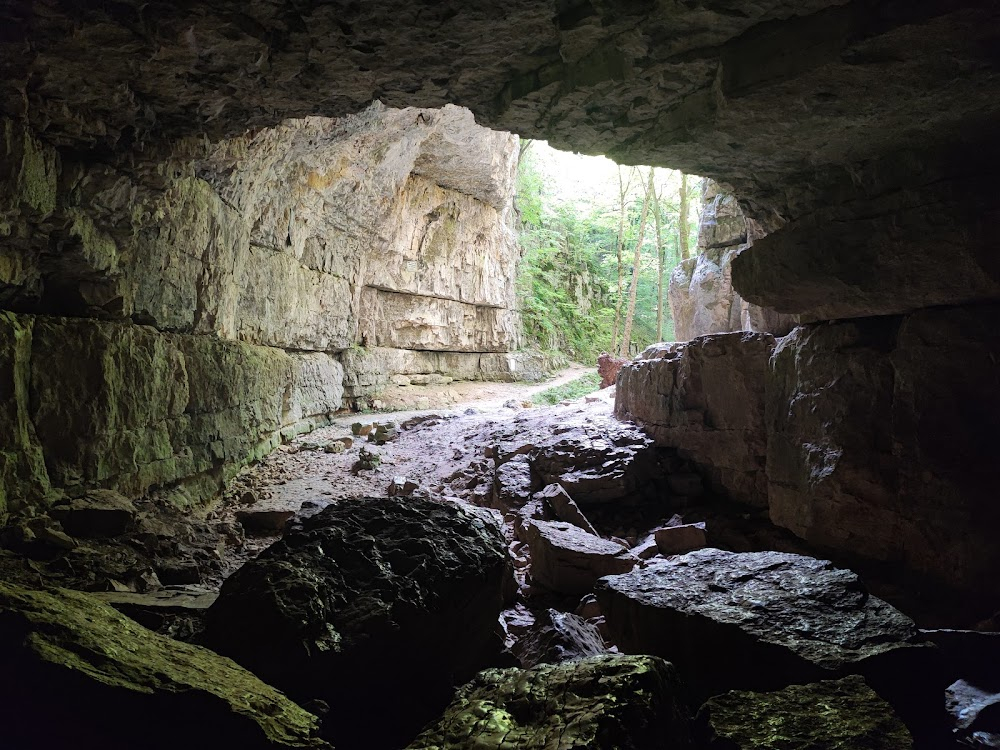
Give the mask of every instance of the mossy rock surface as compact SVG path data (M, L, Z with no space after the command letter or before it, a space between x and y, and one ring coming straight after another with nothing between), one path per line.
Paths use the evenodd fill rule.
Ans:
M761 693L734 691L715 697L706 703L698 716L706 736L706 746L712 750L911 750L913 742L909 732L888 703L881 699L860 676L852 676L839 680L803 685L794 685L777 692Z
M0 705L19 721L5 722L4 745L21 750L39 750L60 747L119 749L142 747L161 750L169 748L328 748L317 737L318 719L235 663L207 649L176 641L153 633L88 594L61 589L38 591L0 583L0 660L5 674L0 682Z
M515 668L485 670L460 690L439 721L429 726L406 750L686 750L693 747L682 690L673 666L658 657L607 655L554 665L544 664L529 670Z

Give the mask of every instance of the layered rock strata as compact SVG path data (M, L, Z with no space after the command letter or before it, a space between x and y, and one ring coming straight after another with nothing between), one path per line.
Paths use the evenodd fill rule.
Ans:
M7 188L0 209L5 242L0 270L0 298L5 306L39 316L3 314L1 372L11 395L2 420L7 440L0 470L0 514L55 492L107 487L134 497L167 486L194 503L213 495L239 467L285 439L322 423L347 403L368 398L398 372L450 373L453 377L511 379L540 376L547 365L511 354L519 339L513 285L517 252L511 225L516 138L478 127L462 109L395 111L376 105L358 115L337 120L310 118L216 144L180 143L156 164L130 168L78 163L45 144L21 125L6 122L0 168ZM84 376L59 386L65 372L79 362Z
M759 224L748 222L735 197L724 193L716 181L704 180L702 188L702 205L696 256L679 262L670 276L668 296L677 341L687 341L702 335L743 330L785 334L794 326L797 319L747 302L734 290L732 278L732 264L734 259L753 245L760 234Z

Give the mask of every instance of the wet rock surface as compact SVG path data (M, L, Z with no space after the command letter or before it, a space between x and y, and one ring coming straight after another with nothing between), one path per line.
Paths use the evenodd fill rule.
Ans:
M324 722L324 734L338 744L365 743L369 747L392 747L412 736L447 703L453 687L497 658L502 644L494 629L503 606L505 580L511 576L504 537L492 518L453 505L411 498L367 498L333 505L308 518L227 580L207 617L206 642L302 700L322 699L332 707ZM356 720L375 703L395 703L393 721L365 727Z
M597 627L576 614L562 612L552 609L547 609L541 612L529 630L517 640L515 653L522 667L529 668L542 664L557 664L605 654L608 650L601 634Z
M775 344L771 334L742 332L704 336L685 344L661 349L624 367L619 378L615 408L616 416L640 423L659 445L674 448L696 465L713 490L745 504L766 508L768 487L766 473L767 438L764 410L769 358Z
M989 320L998 310L993 304L975 307L926 310L906 316L873 318L800 327L779 342L771 362L767 399L767 473L771 520L811 543L892 564L968 593L988 615L996 610L1000 592L1000 550L994 542L994 530L1000 526L1000 509L994 501L994 428L1000 420L1000 374L994 364L1000 351L1000 338Z
M573 595L581 595L589 592L601 576L628 572L637 564L638 560L630 555L626 546L618 542L603 539L564 522L533 520L527 526L527 540L531 555L531 579L557 592Z
M808 685L794 685L777 692L765 693L732 691L711 699L700 709L697 720L707 750L912 750L914 741L891 707L874 692L861 677L852 676L836 681L823 681Z
M87 594L60 589L34 591L0 583L0 651L4 665L4 678L0 682L0 698L13 720L4 728L5 744L26 750L41 750L61 746L124 750L137 745L162 750L183 746L205 750L233 744L248 748L329 748L317 737L318 719L244 669L209 650L156 635Z
M627 653L654 653L672 661L695 694L705 696L732 688L769 689L848 674L863 674L879 693L910 718L924 709L932 715L943 684L934 647L918 643L918 633L912 620L882 600L870 595L856 574L815 558L776 552L736 553L715 549L705 549L649 564L628 574L601 579L597 587L598 599L614 640Z
M651 656L602 656L556 665L543 665L530 669L486 670L461 689L440 720L428 727L406 750L437 750L469 748L549 748L609 750L616 748L651 750L667 747L687 750L692 747L687 711L679 695L681 688L672 666Z

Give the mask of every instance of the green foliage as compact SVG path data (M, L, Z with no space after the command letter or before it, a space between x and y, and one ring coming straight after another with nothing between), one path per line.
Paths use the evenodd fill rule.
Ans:
M545 144L532 144L523 151L518 170L516 204L521 220L520 240L522 249L518 288L525 337L530 345L545 350L560 350L580 362L595 362L600 351L611 351L616 305L624 316L641 213L642 193L639 180L635 176L627 199L622 299L618 299L618 269L617 250L619 214L617 179L605 187L606 200L576 201L557 195L534 148ZM641 255L635 319L633 325L632 352L660 340L656 330L657 306L657 274L656 237L651 210ZM663 170L660 183L663 247L665 259L663 340L673 340L673 323L666 301L666 288L671 271L680 260L676 185L672 194L664 185L678 174Z
M601 378L595 371L582 376L566 383L535 394L531 398L532 403L540 405L553 405L563 400L572 400L593 392L599 390Z

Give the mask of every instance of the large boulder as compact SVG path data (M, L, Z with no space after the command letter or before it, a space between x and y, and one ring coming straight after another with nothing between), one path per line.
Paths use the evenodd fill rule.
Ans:
M908 730L889 705L884 701L858 676L850 676L840 680L793 686L771 693L732 691L711 699L699 710L698 719L708 750L912 750L913 740Z
M175 750L179 747L210 750L222 747L263 748L329 748L317 737L318 719L235 663L207 649L157 635L88 594L65 590L35 591L0 582L0 658L5 673L0 681L0 702L6 717L3 746L25 750L48 750L55 747L97 748L119 750L141 747L157 750Z
M442 717L424 731L406 750L505 750L509 748L559 748L563 750L662 750L687 750L692 747L688 716L673 666L656 657L608 655L555 665L544 664L531 669L486 670L461 689Z
M906 316L862 319L800 327L781 340L775 350L767 392L767 469L771 519L809 542L875 560L896 564L978 597L993 597L982 604L987 615L996 609L995 599L1000 593L1000 549L995 542L995 530L1000 527L1000 506L995 501L996 424L1000 424L1000 334L993 322L1000 313L996 304L973 307L926 310Z
M516 641L512 650L522 666L531 667L544 663L555 664L605 654L607 650L600 632L595 625L575 614L547 609L535 616L534 621Z
M862 673L877 691L910 716L919 710L940 711L940 691L947 682L937 681L935 648L919 643L914 622L887 603L870 595L857 575L825 561L798 555L774 552L738 553L706 549L665 560L657 560L627 574L603 578L597 585L598 598L614 641L627 653L653 653L673 661L695 694L703 697L729 689L773 689L796 683Z
M659 445L674 447L701 470L712 489L743 503L763 507L767 505L767 484L765 472L766 439L764 416L765 392L769 358L774 346L774 338L770 334L743 332L699 337L685 345L661 349L624 367L618 381L615 416L640 423Z
M340 746L400 747L447 704L454 686L490 664L503 646L496 632L510 571L504 535L488 512L413 498L362 498L330 506L306 520L228 579L207 616L207 642L301 700L322 699L332 707L324 723L324 734ZM382 711L385 718L370 724L357 719Z

